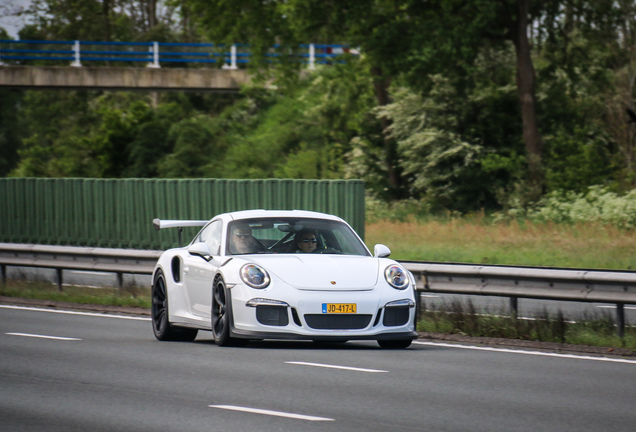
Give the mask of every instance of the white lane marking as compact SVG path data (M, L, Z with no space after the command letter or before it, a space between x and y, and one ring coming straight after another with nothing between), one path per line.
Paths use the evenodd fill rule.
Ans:
M34 334L20 333L6 333L6 335L17 336L25 337L38 338L57 340L68 341L79 341L82 339L76 338L66 337L62 337L43 335Z
M68 311L64 310L48 309L29 307L18 306L8 305L0 305L0 309L26 310L29 311L44 312L65 314L74 315L88 316L101 317L134 320L146 321L150 321L152 318L130 316L114 315L98 313L86 312Z
M215 408L220 409L237 411L251 413L274 416L296 419L304 420L309 421L334 421L334 419L329 418L312 416L268 410L245 407L229 405L209 405L210 408Z
M337 369L356 371L371 373L385 373L389 371L383 370L367 369L363 368L351 367L334 365L314 363L290 361L286 361L285 363L290 364L310 366L317 367Z
M597 308L613 309L617 309L615 305L598 305ZM623 308L626 310L636 310L636 307L632 307L626 306Z
M547 352L531 351L508 349L503 348L483 347L453 344L430 342L421 342L413 341L414 344L434 346L464 349L508 353L541 356L574 359L589 360L610 362L621 363L636 364L636 360L622 359L616 358L587 356L568 354L553 353Z

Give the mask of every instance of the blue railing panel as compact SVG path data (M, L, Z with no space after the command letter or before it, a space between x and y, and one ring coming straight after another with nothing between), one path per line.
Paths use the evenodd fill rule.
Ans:
M81 66L81 61L124 62L148 62L149 66L160 67L160 63L225 63L224 67L236 68L238 64L248 64L252 55L247 44L232 44L165 42L120 42L90 41L0 40L0 66L5 61L43 60L48 61L72 61L72 66ZM357 56L358 52L345 45L309 44L302 44L298 47L308 51L291 54L283 54L275 52L265 53L266 57L274 59L287 55L297 58L313 68L315 64L333 64L335 59L344 55ZM51 45L69 45L71 50L46 49ZM102 47L107 49L88 49L89 46ZM273 45L272 50L285 47L278 45ZM147 51L134 50L140 47L146 47ZM338 62L344 62L345 58L339 58ZM33 49L27 48L33 45Z

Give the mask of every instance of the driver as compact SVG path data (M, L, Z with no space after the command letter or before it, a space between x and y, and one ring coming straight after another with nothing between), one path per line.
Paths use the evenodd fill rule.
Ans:
M252 235L252 231L248 226L239 225L232 228L232 231L230 241L230 250L232 254L241 254L256 253L258 250L255 240Z
M317 244L317 238L315 230L304 229L295 234L295 242L298 248L296 252L299 253L311 253L316 250Z

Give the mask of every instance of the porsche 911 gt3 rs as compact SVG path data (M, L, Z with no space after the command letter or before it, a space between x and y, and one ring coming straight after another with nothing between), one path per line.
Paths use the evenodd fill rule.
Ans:
M159 259L154 270L152 289L152 324L157 340L194 340L199 330L211 331L216 344L222 346L244 345L250 340L279 339L326 341L376 340L382 348L407 348L416 336L415 281L411 273L398 263L388 258L390 251L385 245L375 245L373 256L350 225L337 216L307 211L248 210L221 214L208 221L154 220L156 229L192 226L203 226L188 246L166 250Z

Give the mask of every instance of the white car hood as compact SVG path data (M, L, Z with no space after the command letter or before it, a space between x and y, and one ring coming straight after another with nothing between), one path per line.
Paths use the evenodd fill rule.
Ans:
M351 290L360 291L373 289L378 281L378 260L371 257L322 254L277 254L275 255L263 255L250 257L250 261L260 265L270 273L295 288L302 290L321 290L328 291Z

